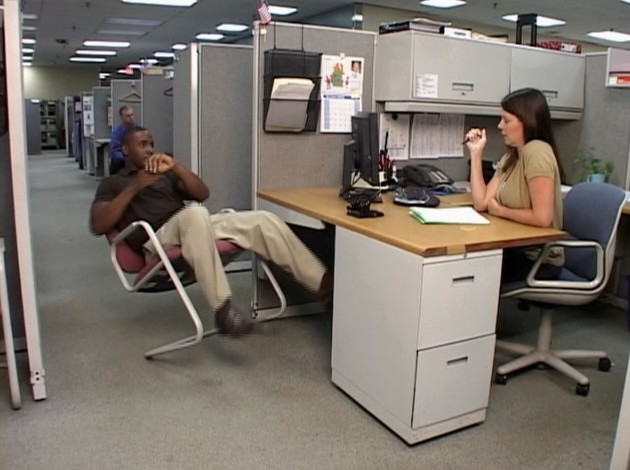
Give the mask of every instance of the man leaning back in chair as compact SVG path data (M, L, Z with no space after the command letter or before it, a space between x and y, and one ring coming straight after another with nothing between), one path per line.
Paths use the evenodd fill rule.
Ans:
M116 226L120 231L135 220L145 220L155 229L160 240L165 245L180 245L185 259L190 264L211 308L215 310L215 320L220 333L238 335L250 332L253 325L252 320L235 308L231 301L231 291L214 240L229 239L242 248L251 251L291 273L305 287L318 294L321 301L330 304L332 295L332 278L324 266L283 221L273 214L263 211L247 211L211 214L201 205L185 205L186 200L202 202L209 197L210 191L201 179L168 154L155 152L153 136L149 130L139 127L128 129L122 137L122 147L127 156L125 167L117 174L103 179L98 188L91 208L90 229L96 235L103 235ZM152 253L144 231L135 231L125 241L138 252Z

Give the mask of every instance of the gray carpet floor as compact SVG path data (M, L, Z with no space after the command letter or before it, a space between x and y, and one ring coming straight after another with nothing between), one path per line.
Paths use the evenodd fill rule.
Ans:
M331 316L327 314L282 320L265 324L257 334L238 340L210 336L199 346L149 361L142 358L145 350L190 332L176 294L137 295L124 292L109 261L107 243L88 232L88 211L98 180L77 168L74 161L57 153L30 157L30 189L38 297L48 398L36 403L31 398L25 354L19 354L23 408L15 412L10 406L8 387L0 389L0 467L4 469L382 469L607 469L610 461L629 350L624 311L599 302L584 308L559 310L555 322L556 347L607 349L615 365L609 373L598 372L595 361L585 361L579 368L591 378L591 394L585 398L574 394L575 383L550 370L532 370L512 377L506 386L492 385L487 419L484 423L410 447L330 382ZM503 339L534 341L539 315L519 312L507 302L501 308L498 330ZM245 309L249 302L251 275L235 274L232 278L236 302ZM212 319L196 286L189 288L193 300L210 324ZM507 358L497 354L497 362Z

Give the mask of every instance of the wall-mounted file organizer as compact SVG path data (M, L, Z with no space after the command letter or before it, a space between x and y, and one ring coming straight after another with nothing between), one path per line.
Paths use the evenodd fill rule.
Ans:
M263 98L264 128L265 132L291 132L316 131L317 127L320 101L319 99L321 78L320 73L322 53L308 52L301 50L279 49L271 49L264 52L264 93Z

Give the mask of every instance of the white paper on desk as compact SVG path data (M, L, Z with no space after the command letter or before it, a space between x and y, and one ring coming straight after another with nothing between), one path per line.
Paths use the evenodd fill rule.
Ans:
M419 221L426 224L489 224L490 222L471 207L428 208L416 207L410 208L410 214Z

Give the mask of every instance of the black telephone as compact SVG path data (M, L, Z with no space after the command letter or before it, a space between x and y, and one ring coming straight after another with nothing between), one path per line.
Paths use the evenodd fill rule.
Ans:
M451 185L455 181L435 166L424 164L419 164L417 165L408 165L403 168L403 175L407 183L423 187L429 188L441 185Z

